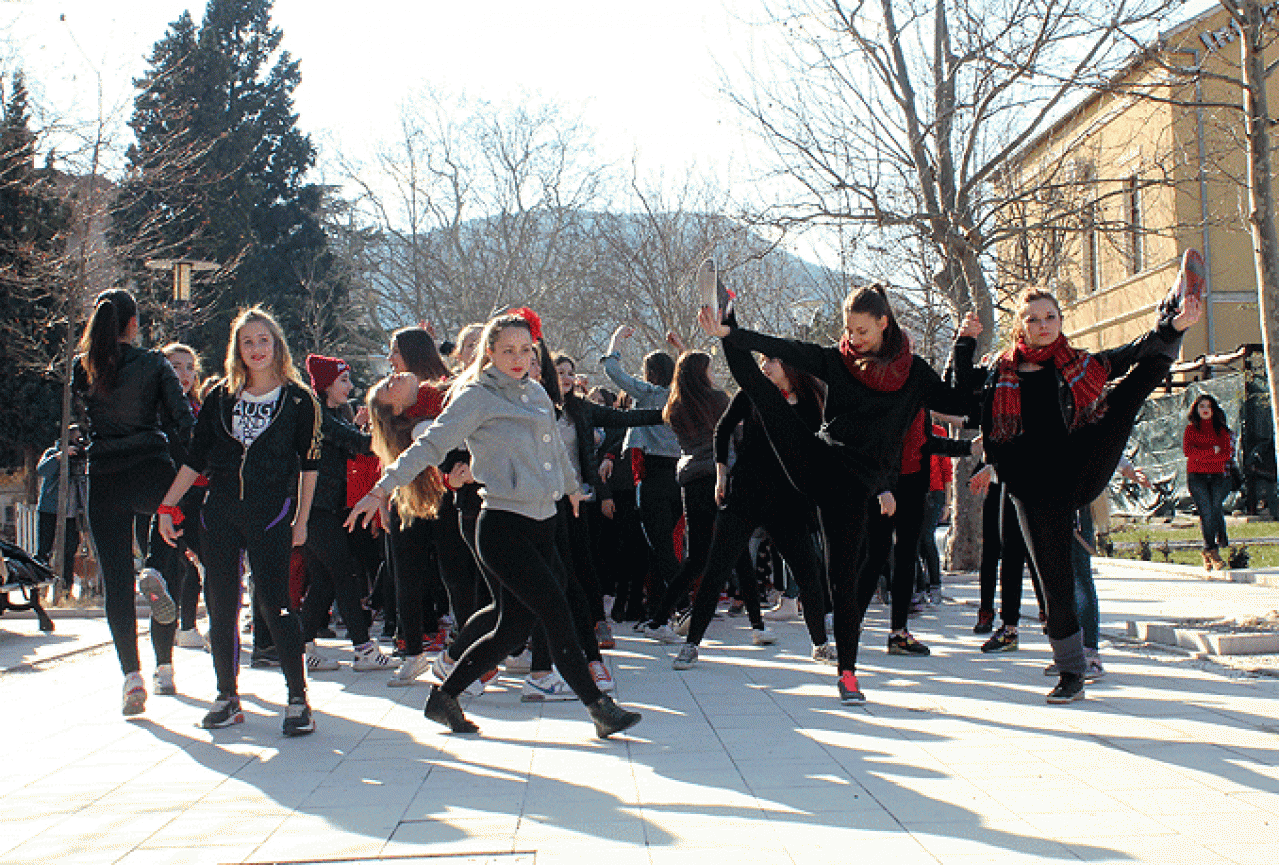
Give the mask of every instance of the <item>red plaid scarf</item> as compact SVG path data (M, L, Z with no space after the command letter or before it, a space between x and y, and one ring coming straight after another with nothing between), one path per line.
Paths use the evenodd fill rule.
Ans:
M1015 347L1001 355L995 365L998 376L992 403L992 423L990 438L996 442L1006 442L1022 431L1022 424L1018 366L1025 363L1053 366L1071 390L1075 410L1067 426L1071 430L1100 418L1106 409L1103 394L1109 375L1109 367L1106 362L1084 351L1072 348L1062 333L1051 345L1034 350L1019 339Z
M903 332L901 348L892 358L885 358L870 354L860 353L853 349L846 333L840 338L839 349L844 363L849 372L860 382L874 390L882 392L891 392L899 390L905 383L909 375L913 362L913 356L908 336Z

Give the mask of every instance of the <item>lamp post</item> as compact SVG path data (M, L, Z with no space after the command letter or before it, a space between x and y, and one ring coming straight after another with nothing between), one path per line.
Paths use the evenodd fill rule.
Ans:
M178 339L182 339L184 329L182 320L191 303L191 276L193 272L218 270L221 266L214 262L189 259L149 259L144 262L144 266L151 270L171 270L173 277L173 300L175 307Z

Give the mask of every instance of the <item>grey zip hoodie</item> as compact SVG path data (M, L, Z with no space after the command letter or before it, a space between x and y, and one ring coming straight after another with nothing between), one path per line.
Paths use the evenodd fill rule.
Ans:
M557 426L553 404L541 385L526 378L516 380L490 366L454 397L431 425L390 465L385 468L376 487L388 493L409 482L429 467L441 464L450 451L465 444L472 457L472 473L482 486L483 508L513 512L538 521L555 516L557 499L581 491Z

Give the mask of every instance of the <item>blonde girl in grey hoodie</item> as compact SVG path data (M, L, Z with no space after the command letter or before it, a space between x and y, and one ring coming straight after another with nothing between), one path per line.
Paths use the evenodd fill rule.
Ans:
M621 709L595 685L573 625L569 606L563 591L563 565L555 550L554 523L558 499L568 495L575 509L581 494L557 426L553 403L541 386L527 377L536 360L534 342L541 324L530 311L527 316L504 314L490 321L484 328L476 358L450 389L446 409L383 473L378 485L351 510L347 528L385 508L392 492L429 468L441 463L450 450L465 445L472 457L472 473L483 486L483 503L476 530L479 556L498 584L493 587L497 619L493 630L473 640L444 682L433 688L423 713L457 733L477 733L478 727L465 718L456 696L484 673L495 668L528 633L536 620L543 624L558 671L588 709L600 739L629 728L640 721L640 714Z

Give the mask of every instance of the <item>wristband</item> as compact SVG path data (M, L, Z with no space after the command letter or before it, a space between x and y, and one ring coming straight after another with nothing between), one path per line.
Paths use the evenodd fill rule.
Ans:
M157 509L157 515L169 515L175 527L179 526L185 519L184 515L180 507L162 504Z

